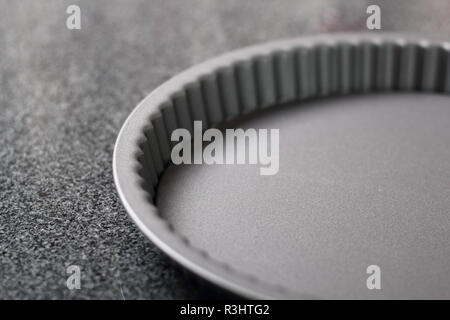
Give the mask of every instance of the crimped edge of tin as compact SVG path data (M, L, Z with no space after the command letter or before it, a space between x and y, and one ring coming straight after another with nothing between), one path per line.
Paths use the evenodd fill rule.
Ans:
M170 134L174 129L182 127L192 131L193 120L203 121L204 129L222 124L248 114L284 103L299 102L309 99L370 92L417 91L450 93L450 45L446 42L424 40L409 36L380 33L372 34L339 34L316 36L270 42L234 51L195 66L177 75L163 84L147 96L128 117L121 129L115 145L113 157L113 172L115 184L121 200L129 215L143 233L169 256L194 273L234 293L248 298L291 299L307 299L316 298L306 293L298 292L239 271L228 264L214 259L205 251L195 247L166 220L160 216L154 202L159 179L170 162Z

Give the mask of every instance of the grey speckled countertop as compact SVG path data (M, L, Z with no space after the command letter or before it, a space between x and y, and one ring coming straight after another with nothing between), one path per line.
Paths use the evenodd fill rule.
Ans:
M248 1L171 0L89 1L0 1L0 299L50 299L65 298L138 299L207 298L215 293L198 286L170 263L137 229L128 218L118 198L113 184L111 162L114 142L123 121L139 101L162 82L178 72L217 54L239 47L273 39L328 31L351 30L364 30L367 4L359 0L281 1L252 0ZM382 7L382 29L419 33L444 37L450 35L450 26L447 17L450 7L448 1L403 0L396 1L369 1ZM79 4L82 11L82 30L70 31L65 28L66 8L70 4ZM70 291L66 287L66 265L80 265L82 274L82 289Z

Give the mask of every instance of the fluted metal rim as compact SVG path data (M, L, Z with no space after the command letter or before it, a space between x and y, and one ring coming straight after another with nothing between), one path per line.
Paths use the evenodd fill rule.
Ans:
M208 253L194 247L165 220L160 216L154 202L154 198L159 179L170 161L170 133L181 126L191 131L194 119L203 121L205 129L259 110L284 103L337 95L378 91L420 91L450 93L450 45L445 42L421 40L414 37L388 34L334 34L276 41L237 50L193 67L174 77L156 89L139 104L126 120L117 138L113 158L113 168L114 180L120 197L129 215L147 237L171 257L193 272L220 286L240 295L251 298L313 298L299 288L297 292L238 271L231 266L211 258Z

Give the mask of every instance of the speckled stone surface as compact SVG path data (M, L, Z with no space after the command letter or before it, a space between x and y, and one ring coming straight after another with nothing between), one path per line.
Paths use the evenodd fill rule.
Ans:
M367 4L362 1L300 1L296 0L282 1L203 1L154 1L1 1L0 6L0 299L90 299L169 299L206 298L220 294L200 287L177 268L136 229L120 203L113 184L111 162L114 143L123 121L139 101L162 82L178 72L217 54L239 47L273 39L320 32L346 30L364 30ZM446 15L450 6L446 1L370 1L381 5L383 29L449 37L450 29ZM69 4L79 4L82 11L82 30L70 31L65 28L66 9ZM66 286L66 267L73 264L80 265L82 274L80 290L68 290Z

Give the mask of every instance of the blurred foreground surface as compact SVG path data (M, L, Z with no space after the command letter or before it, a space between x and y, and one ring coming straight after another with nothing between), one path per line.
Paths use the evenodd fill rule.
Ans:
M154 1L0 1L0 281L0 299L67 298L143 299L207 298L211 293L198 288L178 270L136 229L120 203L113 184L111 162L114 143L123 121L142 98L164 81L184 69L213 56L236 48L269 40L323 32L366 30L365 25L367 2L354 0L304 1L238 1ZM447 17L450 7L449 1L369 1L382 7L382 30L404 32L449 38L450 28ZM82 9L82 29L71 31L66 28L66 7L77 3ZM66 288L66 267L73 264L81 267L81 289L71 291Z

